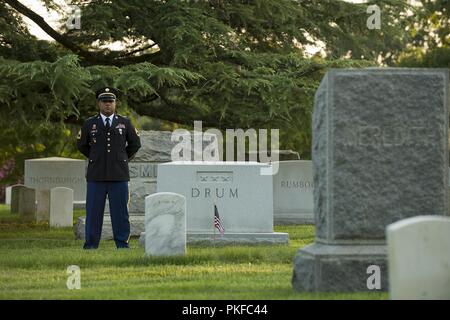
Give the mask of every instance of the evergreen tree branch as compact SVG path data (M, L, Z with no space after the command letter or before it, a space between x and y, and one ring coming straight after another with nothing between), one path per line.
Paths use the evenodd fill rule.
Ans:
M151 104L138 104L133 106L133 109L141 116L148 116L154 118L173 122L184 125L193 126L194 121L201 120L205 127L215 127L221 129L227 128L225 124L221 123L210 114L201 118L197 112L195 112L195 108L187 105L180 105L175 103L160 93L161 102L157 105L153 103Z
M34 22L45 32L56 41L66 48L70 50L86 60L88 62L92 64L99 64L120 66L147 61L154 63L159 62L157 60L160 56L159 52L130 57L118 57L113 54L106 54L103 52L91 52L80 47L68 37L64 36L59 33L48 24L47 24L43 18L32 10L28 8L17 0L3 0L9 5L18 12L29 18Z
M121 57L125 57L135 54L135 53L143 51L151 48L157 45L157 43L153 43L153 44L148 45L141 48L136 49L129 52L125 53L122 55L121 56Z

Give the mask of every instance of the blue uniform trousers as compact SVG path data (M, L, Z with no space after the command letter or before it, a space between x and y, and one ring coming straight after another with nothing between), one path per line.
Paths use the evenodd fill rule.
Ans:
M104 212L106 197L108 194L110 209L110 213L114 239L117 248L128 248L128 244L130 235L130 228L128 210L128 201L129 197L128 188L128 181L92 181L87 183L86 215L85 236L85 240L84 249L94 249L98 247L100 240L102 229Z

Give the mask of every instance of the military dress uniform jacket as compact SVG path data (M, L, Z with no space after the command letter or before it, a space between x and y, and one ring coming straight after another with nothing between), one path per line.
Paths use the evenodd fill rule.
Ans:
M86 120L78 136L77 142L77 146L80 152L88 158L88 166L86 176L86 181L130 181L129 172L128 161L132 159L141 146L140 138L137 131L132 125L130 119L115 114L109 130L106 128L100 115L99 114Z

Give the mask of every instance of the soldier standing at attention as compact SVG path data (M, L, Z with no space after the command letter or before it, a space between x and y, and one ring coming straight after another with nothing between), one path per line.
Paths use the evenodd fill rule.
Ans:
M106 197L108 195L114 240L117 248L129 248L130 226L128 212L128 205L129 193L128 189L129 173L128 162L136 153L141 146L138 132L132 125L130 120L115 113L116 107L117 89L110 87L104 87L96 91L96 98L100 113L86 120L77 136L77 146L80 152L88 158L88 166L86 175L87 185L86 210L86 221L84 249L94 249L98 248L102 231L103 219Z

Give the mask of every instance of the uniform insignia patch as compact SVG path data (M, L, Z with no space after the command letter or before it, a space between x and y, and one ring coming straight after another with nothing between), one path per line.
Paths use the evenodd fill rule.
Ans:
M137 136L141 136L140 135L139 131L135 128L135 132Z
M80 129L77 135L77 138L78 140L81 139L81 129Z

